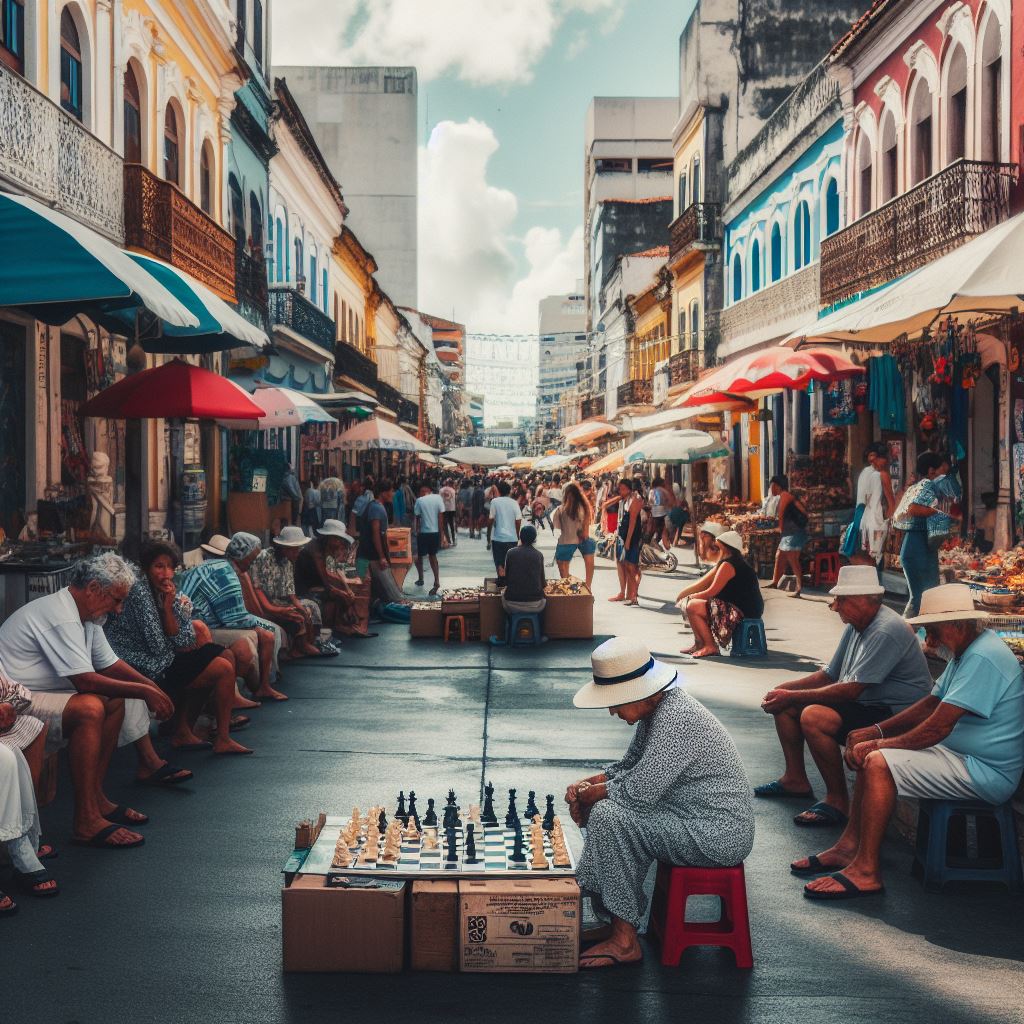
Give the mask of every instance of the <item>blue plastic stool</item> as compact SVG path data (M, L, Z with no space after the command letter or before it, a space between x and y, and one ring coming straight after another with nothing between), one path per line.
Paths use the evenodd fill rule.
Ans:
M512 647L520 647L540 645L547 640L542 634L540 613L531 613L517 612L508 614L504 640L494 635L490 639L490 643L497 646L506 644ZM528 631L526 635L520 637L520 632L525 626Z
M967 801L923 800L919 800L919 812L913 873L920 876L926 890L937 892L948 882L963 881L986 881L1002 883L1012 892L1020 892L1024 886L1013 811L1010 802L997 806L981 802ZM998 825L1000 858L988 857L950 856L948 850L950 824L954 817L974 818L978 821L987 819Z
M743 619L736 628L730 652L730 656L734 658L757 657L764 657L768 655L767 643L763 620L759 619Z

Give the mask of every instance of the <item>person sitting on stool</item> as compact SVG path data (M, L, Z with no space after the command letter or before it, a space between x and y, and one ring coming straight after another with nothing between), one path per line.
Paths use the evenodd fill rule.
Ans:
M504 589L502 593L502 604L507 613L540 613L546 607L544 557L535 547L537 532L533 526L525 525L520 529L519 544L507 552L505 562Z

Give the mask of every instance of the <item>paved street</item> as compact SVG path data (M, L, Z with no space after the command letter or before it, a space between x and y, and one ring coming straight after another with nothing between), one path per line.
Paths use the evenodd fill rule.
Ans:
M47 835L62 851L53 866L63 892L53 903L23 898L20 916L0 924L6 961L2 1020L101 1022L367 1020L519 1020L524 1015L573 1021L662 1019L737 1022L1020 1022L1024 1000L1022 900L994 891L926 895L909 874L909 848L894 840L886 848L888 895L841 909L807 904L787 866L791 858L817 850L822 836L796 829L788 819L800 806L757 803L757 843L747 865L755 960L753 972L735 970L729 953L690 950L679 969L661 969L653 944L642 967L574 976L283 976L280 967L280 868L290 849L293 824L306 815L392 800L400 788L441 798L452 785L464 804L477 799L483 781L561 795L567 783L618 754L629 740L628 728L605 713L574 711L570 695L588 675L590 642L549 644L536 652L410 640L404 627L382 626L380 639L346 644L341 659L287 670L288 704L260 708L245 736L256 756L217 762L200 753L183 756L197 780L176 791L158 792L131 786L132 759L120 754L112 769L112 795L153 815L142 850L114 853L69 848L71 785L62 777L58 801L43 813ZM765 615L772 657L762 662L711 661L684 670L688 688L718 714L737 741L753 783L774 778L780 767L772 727L757 705L766 688L828 655L840 631L820 596L798 601L770 593ZM628 632L644 637L659 656L671 658L684 639L670 601L681 579L645 577L639 611L606 603L615 577L609 563L598 563L596 634ZM479 581L490 565L483 543L462 537L457 548L442 555L443 586Z

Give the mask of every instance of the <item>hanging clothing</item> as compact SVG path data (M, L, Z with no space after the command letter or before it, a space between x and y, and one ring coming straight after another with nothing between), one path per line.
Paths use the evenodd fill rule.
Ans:
M877 415L881 429L906 434L905 398L903 378L895 358L891 355L883 355L870 358L868 362L868 408Z
M882 555L888 530L888 524L885 518L884 495L881 474L873 466L867 466L859 475L857 489L857 507L863 508L859 526L861 546L877 564Z

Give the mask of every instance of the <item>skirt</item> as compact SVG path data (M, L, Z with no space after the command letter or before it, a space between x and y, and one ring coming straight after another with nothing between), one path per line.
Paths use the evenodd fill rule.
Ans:
M20 750L2 745L0 749L0 842L5 843L15 841L26 835L30 838L33 850L38 848L39 824L37 805L29 768Z
M708 623L712 633L720 648L729 644L735 629L744 618L742 611L736 606L719 598L710 598L708 602Z
M809 540L807 533L803 532L783 536L780 541L778 548L779 551L792 552L798 552L802 550Z
M192 684L225 649L222 645L215 643L208 643L196 649L177 652L171 664L157 681L161 689L173 700L179 699L182 692Z

